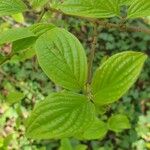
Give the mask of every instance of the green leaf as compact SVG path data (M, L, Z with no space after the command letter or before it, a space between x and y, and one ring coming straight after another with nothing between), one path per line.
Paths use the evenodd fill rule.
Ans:
M130 5L131 4L133 0L120 0L120 4L123 5Z
M18 40L21 39L29 37L34 37L35 35L27 28L15 28L13 29L8 29L8 30L1 33L0 36L0 45L4 44L5 43L10 43Z
M120 7L119 0L86 0L66 0L63 2L55 3L51 6L54 7L56 9L58 9L65 13L70 15L86 17L93 18L108 18L116 16L119 16L120 12Z
M6 98L6 101L11 105L20 101L24 98L24 94L20 92L12 92L8 94Z
M116 101L124 95L129 89L137 79L142 69L144 63L147 57L144 53L128 51L126 52L119 53L111 57L100 66L100 68L98 68L94 76L92 83L92 91L94 102L101 105L105 105Z
M108 123L109 129L115 132L121 132L122 130L131 128L130 122L129 121L127 117L127 116L120 114L116 114L118 115L114 115L109 118Z
M128 10L128 18L134 18L143 17L150 16L150 0L133 0L133 1L130 6Z
M12 47L12 48L14 52L18 52L18 51L26 49L33 46L38 38L40 36L46 32L54 28L55 26L52 24L42 23L39 23L35 24L27 28L36 36L32 37L29 37L15 41L13 42Z
M49 0L31 0L31 4L34 8L39 7L41 7L46 4Z
M38 37L45 33L46 32L56 27L55 25L48 23L38 23L36 24L35 24L29 27L29 31L30 30Z
M83 139L92 140L98 139L102 139L106 134L108 130L107 124L104 122L98 119L95 119L95 122L94 120L92 124L83 134Z
M5 16L19 13L25 11L27 8L25 4L24 4L22 0L0 0L0 16Z
M16 22L23 23L25 22L24 17L22 13L20 13L12 15L12 17Z
M85 53L83 48L77 38L67 31L63 29L57 28L55 28L51 30L42 35L37 41L35 46L38 60L41 67L50 79L59 85L67 89L77 91L82 90L86 82L87 76L87 62Z
M92 122L94 117L95 113L94 105L83 95L78 94L69 92L62 92L60 93L55 93L51 94L43 101L42 101L35 106L35 108L31 114L32 115L28 118L26 128L27 126L27 131L26 133L27 137L35 139L45 139L62 138L71 137L80 132L82 132L88 128Z
M61 139L61 145L59 149L60 150L73 150L70 140L68 138L65 138Z
M22 62L28 59L31 59L34 55L35 57L36 53L34 49L32 48L30 49L26 49L28 50L21 51L15 55L11 58L11 61L21 61Z
M75 149L76 150L87 150L88 149L87 145L81 144L80 144L76 146Z

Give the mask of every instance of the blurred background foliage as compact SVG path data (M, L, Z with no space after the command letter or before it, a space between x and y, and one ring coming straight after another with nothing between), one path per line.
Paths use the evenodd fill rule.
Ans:
M35 54L34 49L29 49L15 56L8 62L4 64L0 67L0 149L5 150L9 149L12 150L82 150L90 149L88 150L145 150L150 149L150 59L148 58L140 77L133 88L118 102L112 105L102 117L103 120L107 120L108 117L116 113L122 113L127 115L130 120L132 128L119 133L109 132L105 138L103 139L92 141L79 141L75 139L50 140L48 141L36 141L30 140L25 137L25 130L24 123L25 119L33 108L36 102L43 99L51 92L59 90L59 88L52 83L43 72L39 66ZM150 56L150 35L143 33L135 33L119 31L115 29L105 29L98 26L98 40L94 62L93 71L106 59L113 54L123 51L128 50L140 51L145 53ZM41 22L51 22L60 27L64 27L78 37L78 38L82 43L88 55L91 47L90 45L92 41L93 24L87 21L70 17L63 16L59 14L47 12ZM41 9L37 9L36 12L28 12L24 14L19 14L7 17L2 17L0 20L0 32L8 29L9 28L23 26L28 26L34 23ZM144 18L132 21L128 19L127 24L148 28L150 28L150 18ZM1 47L0 52L6 55L10 53L12 45L8 44ZM108 21L120 23L118 18L114 18Z

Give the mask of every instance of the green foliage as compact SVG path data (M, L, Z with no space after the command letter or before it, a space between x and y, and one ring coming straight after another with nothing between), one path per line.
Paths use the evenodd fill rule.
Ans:
M62 93L57 93L51 94L43 101L37 104L31 115L28 119L27 122L27 132L26 132L28 137L36 139L43 139L60 138L71 137L82 132L88 127L89 127L93 120L95 112L93 104L89 101L88 101L86 97L82 95L68 92L60 92Z
M27 8L25 4L24 4L22 0L0 0L0 16L3 16L15 14L25 11Z
M31 33L35 35L33 37L29 36L31 37L28 37L14 41L12 45L12 48L14 52L18 52L18 51L26 49L33 46L35 43L38 37L45 33L46 32L54 28L55 26L52 24L42 23L39 23L35 24L27 28L30 32L33 32Z
M56 8L54 9L59 9L65 13L71 15L87 17L94 18L108 18L116 16L119 16L119 10L120 12L119 5L119 0L106 0L108 1L102 0L90 0L92 1L86 0L75 0L77 1L71 0L66 0L62 3L60 3L60 2L56 4L55 2L52 7Z
M57 25L62 27L63 26L73 31L80 39L88 50L87 45L93 38L95 34L91 36L94 19L115 17L109 21L122 23L119 28L126 29L127 19L125 25L121 15L128 14L127 18L134 18L148 16L150 13L149 9L150 3L144 0L106 0L66 0L62 1L56 0L52 0L52 6L48 0L32 0L28 3L29 7L38 8L34 11L25 13L24 16L32 16L30 21L23 18L22 12L27 9L24 3L18 0L0 0L0 16L11 15L9 22L4 29L0 27L4 31L0 36L0 45L3 45L1 51L6 51L10 48L3 44L8 43L12 43L12 50L9 56L0 55L0 65L11 59L9 64L3 66L6 73L0 70L2 77L0 77L2 95L0 92L0 102L2 102L2 106L0 106L0 135L0 149L6 149L11 146L10 142L19 138L19 144L13 143L16 147L27 149L58 149L58 143L48 139L61 139L61 143L60 150L84 150L89 148L85 144L94 149L126 149L138 147L141 143L140 150L150 146L144 142L150 136L144 132L149 132L149 123L145 130L142 130L147 121L140 120L136 132L133 128L126 133L118 133L126 129L132 128L127 117L129 117L132 122L136 122L137 114L142 110L144 113L148 106L144 104L147 100L149 89L149 71L142 75L140 79L137 83L137 88L135 91L131 90L128 95L122 99L122 103L110 104L120 99L134 83L137 79L140 73L147 56L143 53L130 51L119 53L111 57L107 61L108 55L112 55L112 50L118 49L140 49L149 54L147 50L147 41L149 41L149 36L142 36L142 41L138 40L141 33L134 33L134 37L122 32L107 33L101 29L101 34L96 37L101 44L97 43L96 48L102 50L96 54L95 60L101 60L101 66L97 69L92 81L87 80L88 73L87 60L83 47L77 38L66 30L56 27L52 24L46 23L37 23L33 24L34 19L38 17L38 21L45 20L45 22L56 21L53 17L57 17ZM61 17L66 20L67 17L63 17L49 12L50 10L70 15L88 18L93 21L87 28L84 21L80 20L72 24L58 21ZM54 88L54 84L49 81L44 75L39 74L39 70L38 65L34 58L28 62L26 68L22 67L25 63L22 62L36 55L40 65L43 70L52 81L59 85ZM8 124L6 120L10 120L15 118L15 125L8 126L19 132L19 135L4 133ZM117 138L113 137L113 145L111 136L107 136L110 140L98 142L105 137L108 129L117 133ZM25 134L24 120L35 103L35 108L31 113L27 120L26 127L26 133L27 137L24 136L22 142L20 137ZM5 30L16 23L19 26L25 26L27 27ZM73 137L82 140L82 143L74 139L63 139ZM44 99L45 95L49 95L46 99L37 103L37 99ZM144 139L135 142L139 131L138 136ZM26 96L19 92L14 92L19 90L25 92ZM128 116L120 115L128 111ZM109 118L110 112L116 114ZM48 94L55 90L59 93ZM26 137L38 140L37 141L29 140ZM28 146L36 143L36 147L32 147ZM122 42L119 41L119 34L122 38ZM2 22L8 17L2 17ZM97 140L91 142L84 140ZM11 72L7 78L7 72ZM38 141L44 138L44 142ZM78 22L82 25L77 27ZM93 40L92 49L95 44ZM11 77L16 73L15 78ZM135 37L135 42L131 38ZM91 72L96 69L96 65L94 68ZM41 11L40 15L37 11ZM25 19L28 23L24 23ZM105 123L107 119L109 123ZM120 143L120 147L116 146ZM31 69L34 73L32 75ZM18 102L23 99L21 103ZM124 136L118 137L122 134ZM48 83L48 86L44 83ZM138 101L142 99L142 102Z
M22 13L19 13L12 15L12 17L16 22L21 23L25 22L24 17Z
M31 0L31 5L36 8L36 7L40 7L44 5L49 1L47 0Z
M73 150L72 146L69 139L65 138L61 140L61 148L60 146L59 150Z
M147 56L142 53L134 52L130 51L128 52L123 52L115 55L111 57L100 66L100 68L98 68L94 76L92 84L92 92L94 96L94 102L101 105L105 105L113 102L117 100L123 95L127 92L127 91L133 84L136 81L143 66L144 61L146 60Z
M24 94L20 92L19 92L15 91L17 92L12 92L7 95L6 101L11 105L20 101L24 98Z
M150 1L148 0L133 0L133 1L130 6L128 12L128 18L134 18L141 17L150 16Z
M114 115L110 117L108 121L108 125L109 129L115 132L121 132L122 130L131 128L131 126L127 117L127 116L120 114L116 114L118 115Z
M33 33L27 28L22 28L24 27L20 28L8 29L8 30L1 33L0 36L0 45L5 43L9 43L22 39L29 37L34 37L35 36L34 33Z
M108 130L107 124L104 122L96 118L93 122L91 126L87 129L88 130L84 132L83 135L83 139L92 140L98 139L102 139L106 134Z
M51 80L65 88L71 90L80 91L84 86L86 81L87 75L87 63L85 53L83 48L78 39L68 32L62 29L56 28L55 28L44 34L37 40L36 45L36 51L38 60L41 67Z

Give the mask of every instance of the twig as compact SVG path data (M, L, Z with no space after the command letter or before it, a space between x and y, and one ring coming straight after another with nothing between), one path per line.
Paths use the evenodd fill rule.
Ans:
M111 23L105 21L97 20L97 23L101 26L109 29L114 28L115 28L121 31L136 32L142 32L148 34L150 34L150 29L146 29L138 27L130 26L123 25Z
M11 54L5 57L4 58L0 63L0 65L4 64L4 63L12 58L15 54L13 54L15 53Z
M48 9L44 8L43 9L37 20L37 23L39 23L42 19L47 10Z
M91 83L92 75L92 71L93 73L92 69L94 58L96 49L97 39L97 23L94 23L94 25L93 29L94 27L93 32L93 40L91 45L91 49L88 59L88 83L90 84Z
M69 16L75 17L87 20L91 22L92 20L92 22L96 22L101 26L108 29L115 28L121 31L134 32L142 32L148 34L150 34L150 29L146 29L138 27L128 25L128 26L120 24L112 23L111 23L97 19L95 19L87 17L76 16L74 15L65 14L63 11L52 8L49 8L49 11L57 13L60 13L64 15Z

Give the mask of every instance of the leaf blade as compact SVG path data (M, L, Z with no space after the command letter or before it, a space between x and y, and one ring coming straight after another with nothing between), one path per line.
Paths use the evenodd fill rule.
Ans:
M0 45L5 43L9 43L25 38L30 37L34 37L35 35L27 28L15 28L13 29L8 29L8 30L1 33L0 36Z
M0 16L5 16L19 13L25 11L27 8L25 4L20 0L0 0Z
M73 136L76 132L81 132L87 128L91 123L94 117L95 112L94 107L92 103L88 101L86 97L82 95L73 93L71 92L63 92L59 93L55 93L51 94L43 101L36 105L36 106L28 120L26 125L27 129L27 136L30 138L39 139L60 138L64 138Z
M150 16L150 1L148 0L133 0L128 10L128 18L134 18L143 17Z
M70 33L63 29L55 28L54 28L41 36L37 41L35 46L38 59L40 65L43 70L51 80L55 82L57 84L65 88L70 90L77 91L81 90L84 86L86 82L87 76L87 62L85 53L83 48L77 38Z
M138 52L129 51L125 52L119 53L111 57L104 63L100 67L96 72L93 79L92 84L92 92L94 96L94 102L101 105L106 105L116 101L117 100L123 95L127 92L127 91L133 84L137 79L142 69L144 63L147 57L145 54ZM132 67L131 65L132 63Z
M108 1L102 0L75 0L77 1L70 0L66 0L62 3L60 2L56 4L55 3L53 7L62 11L67 14L77 16L93 18L108 18L116 16L119 16L120 7L119 6L119 1L117 0L106 0Z
M109 129L115 132L120 132L125 129L130 129L131 127L131 126L128 119L126 115L120 114L116 114L118 115L114 115L109 118L108 123Z

